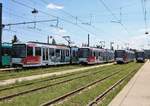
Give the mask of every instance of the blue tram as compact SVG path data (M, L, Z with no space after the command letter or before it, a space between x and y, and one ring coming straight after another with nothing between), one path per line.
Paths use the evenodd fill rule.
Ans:
M136 61L139 62L145 62L145 55L144 51L136 51L135 55L136 57Z
M127 63L133 61L134 61L135 57L135 53L133 51L127 50L115 50L115 60L118 64L121 63Z

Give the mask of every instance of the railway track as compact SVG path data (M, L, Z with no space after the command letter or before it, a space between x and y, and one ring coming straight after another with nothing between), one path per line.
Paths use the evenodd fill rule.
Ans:
M58 102L67 98L75 94L80 92L81 91L86 89L92 86L105 80L112 77L117 74L121 72L119 71L115 72L114 73L103 78L101 78L86 85L79 88L75 90L65 94L59 97L53 99L45 103L41 104L41 106L48 106Z
M87 73L91 71L87 70L85 71L78 72L76 73L72 73L65 75L57 76L46 79L38 81L31 82L24 84L17 85L13 86L7 87L0 89L0 91L3 91L12 89L21 87L31 85L37 83L48 81L53 80L57 80L58 79L67 77L80 74L87 72ZM101 71L103 71L102 69ZM108 67L108 69L109 69L109 68Z
M105 98L105 96L111 92L113 90L119 85L122 83L124 82L122 81L124 81L131 75L133 75L131 74L135 72L138 70L135 70L131 72L126 75L115 83L107 89L101 94L94 99L94 100L90 102L87 106L93 106L97 105L100 101L101 100L104 98Z
M28 90L13 94L11 94L7 96L0 97L0 101L9 99L22 95L33 92L44 89L50 87L60 84L68 82L74 80L81 78L82 78L92 75L102 72L107 69L102 69L104 70L92 72L84 74L85 75L82 75L72 78L66 80L60 81L53 83L52 83L48 85L36 88ZM66 76L61 76L56 78L69 77L68 76L67 74ZM70 75L69 76L74 75L76 75L74 73ZM51 78L53 79L48 79L50 80L54 80L55 78ZM109 67L107 70L110 69ZM79 73L77 74L82 74L80 73ZM30 85L28 84L27 84L25 85ZM5 89L4 89L2 90L7 90ZM119 69L118 67L117 69ZM14 88L13 86L12 88ZM8 91L8 88L7 89Z
M113 73L113 74L106 76L105 77L92 82L84 86L82 86L82 87L70 92L63 95L59 97L53 99L40 105L41 106L47 106L59 103L60 102L62 102L66 99L84 90L88 89L88 88L93 86L97 84L98 83L104 82L103 81L108 79L114 76L115 75L121 73L119 72L123 72L119 70L119 71ZM130 67L126 68L128 69L132 68Z

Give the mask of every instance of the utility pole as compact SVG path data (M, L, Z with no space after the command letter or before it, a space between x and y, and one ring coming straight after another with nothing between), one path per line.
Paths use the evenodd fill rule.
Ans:
M49 43L49 39L50 37L48 35L47 40L48 45Z
M88 48L90 45L90 34L88 34Z
M0 3L0 68L2 65L2 27L3 29L2 20L2 3Z

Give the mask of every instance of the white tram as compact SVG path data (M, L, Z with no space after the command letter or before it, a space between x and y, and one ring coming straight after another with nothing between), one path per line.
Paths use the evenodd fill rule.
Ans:
M30 67L43 66L54 65L65 64L69 64L70 62L70 48L68 46L62 45L53 45L45 43L35 42L29 42L25 43L19 43L13 44L12 51L13 51L12 56L12 65L15 66Z
M113 62L114 60L114 51L113 50L105 49L96 48L90 47L81 47L83 48L79 48L79 63L82 64L96 64L100 63Z

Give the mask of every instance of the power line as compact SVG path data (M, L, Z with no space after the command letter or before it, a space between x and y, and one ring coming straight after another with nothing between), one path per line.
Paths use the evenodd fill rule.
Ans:
M145 34L149 33L147 31L147 13L146 4L146 0L141 0L142 9L144 18L145 30Z
M39 12L44 14L48 16L55 17L53 18L58 18L63 21L77 26L85 31L89 32L89 33L93 34L93 32L91 32L88 30L84 28L79 25L77 25L77 24L72 22L72 21L67 20L63 18L57 17L59 16L52 15L44 11L38 9ZM28 8L33 9L34 9L34 8L28 5L18 1L14 0L12 0L13 2ZM94 33L94 35L95 35L95 34Z
M118 18L116 16L111 10L105 3L103 0L98 0L105 8L114 18L118 20ZM119 23L128 34L131 34L129 32L122 22L119 22Z
M4 24L4 26L9 26L18 25L27 24L38 23L49 22L53 21L57 21L57 19L52 19L54 20L46 20L34 21L24 22L16 23Z
M76 25L78 20L80 22L81 22L82 25L83 21L76 16L73 15L68 12L63 10L58 10L60 11L75 19L76 21ZM99 29L95 27L96 26L91 25L91 19L89 25L89 26L95 29L95 30ZM39 0L45 4L48 4L48 2L44 0Z

